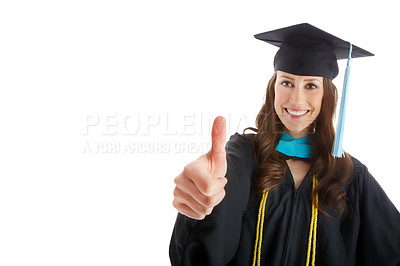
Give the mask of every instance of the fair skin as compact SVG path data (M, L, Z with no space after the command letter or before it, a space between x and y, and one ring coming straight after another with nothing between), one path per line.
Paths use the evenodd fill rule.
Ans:
M212 132L212 146L210 151L184 167L183 171L174 180L175 184L173 206L181 213L193 219L200 220L212 212L213 208L221 202L225 195L224 188L227 182L226 175L227 168L226 153L224 148L226 135L226 123L225 118L218 116L214 122ZM311 76L299 76L280 71L277 71L277 79L275 85L275 99L274 104L275 110L279 118L285 127L285 132L295 138L299 138L307 136L308 128L317 117L320 111L323 94L323 78ZM310 167L310 163L308 162L290 159L286 161L294 179L295 187L298 188L301 184Z
M286 133L295 138L299 138L307 136L308 128L320 113L323 94L323 77L307 76L300 76L280 71L277 71L277 77L275 85L275 99L274 104L275 110L279 118L284 125ZM286 161L294 179L295 187L298 188L302 182L311 165L309 162L291 159Z

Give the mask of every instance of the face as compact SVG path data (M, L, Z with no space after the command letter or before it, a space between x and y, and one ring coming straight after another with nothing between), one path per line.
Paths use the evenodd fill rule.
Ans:
M277 77L275 85L275 99L274 104L275 110L279 118L286 128L285 131L294 138L298 138L307 136L308 128L320 113L323 94L323 78L314 76L300 76L291 74L281 71L277 71Z

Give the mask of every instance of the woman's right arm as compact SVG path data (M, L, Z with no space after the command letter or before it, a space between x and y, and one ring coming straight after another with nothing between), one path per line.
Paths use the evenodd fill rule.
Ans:
M250 189L250 185L253 168L252 148L249 140L238 134L233 135L224 149L225 129L225 120L217 117L213 125L212 142L213 149L204 157L197 159L204 161L190 163L177 178L182 180L175 180L178 190L181 183L185 182L186 194L174 192L174 204L179 212L175 225L170 244L170 257L172 265L224 265L233 259L239 243L242 223L242 217L247 205ZM208 170L222 166L216 176L206 174ZM208 158L216 159L206 164ZM226 179L218 180L221 176L226 176L228 183ZM209 195L204 193L209 185ZM216 151L220 153L215 157L212 153ZM220 132L223 136L217 136Z

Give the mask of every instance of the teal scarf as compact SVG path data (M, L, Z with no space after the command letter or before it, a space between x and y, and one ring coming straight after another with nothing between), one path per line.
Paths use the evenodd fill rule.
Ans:
M294 138L282 131L280 137L279 143L275 149L286 157L290 159L292 158L295 159L310 159L312 156L312 137L311 135L306 137L296 139Z

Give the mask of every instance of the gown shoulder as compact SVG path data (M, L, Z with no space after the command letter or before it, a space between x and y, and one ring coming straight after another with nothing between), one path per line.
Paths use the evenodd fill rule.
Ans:
M366 166L356 158L350 155L354 166L353 174L349 181L346 190L347 204L348 212L343 218L342 233L346 231L345 235L349 234L353 235L353 239L357 254L357 262L363 265L400 265L400 215L398 211L378 182L371 174Z

